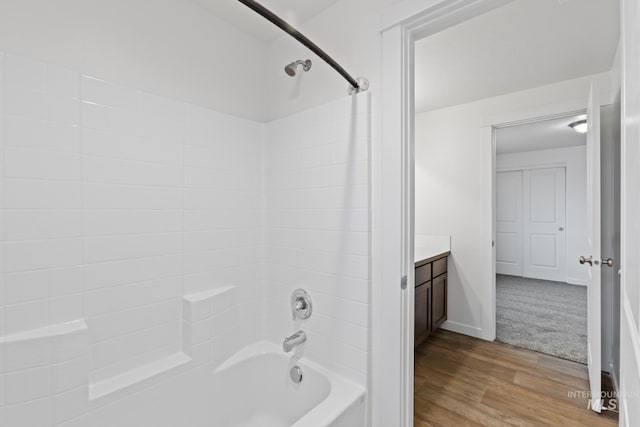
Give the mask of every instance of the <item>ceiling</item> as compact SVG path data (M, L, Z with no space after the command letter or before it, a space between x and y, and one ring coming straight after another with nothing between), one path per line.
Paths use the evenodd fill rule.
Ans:
M497 129L496 134L496 150L497 154L505 154L577 146L586 145L586 134L580 134L571 129L568 124L574 121L585 118L584 115L578 116L547 120L526 124Z
M416 111L421 112L460 104L611 70L619 35L619 3L613 0L517 0L502 7L418 41L415 46Z
M256 38L265 42L269 42L281 35L282 31L238 1L234 0L193 0L218 17L226 21ZM323 11L340 0L261 0L260 3L295 27Z

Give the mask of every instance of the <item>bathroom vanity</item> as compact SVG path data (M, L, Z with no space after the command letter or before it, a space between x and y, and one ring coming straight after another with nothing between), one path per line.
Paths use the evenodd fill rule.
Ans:
M419 247L420 240L416 238L415 260L415 348L423 343L431 333L441 326L447 318L447 264L450 248L447 239L447 244L426 244Z

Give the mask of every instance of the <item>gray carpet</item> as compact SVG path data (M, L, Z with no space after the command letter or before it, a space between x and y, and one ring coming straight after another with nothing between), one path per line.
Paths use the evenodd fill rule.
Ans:
M497 275L497 341L585 364L587 363L587 288L564 283L503 275Z

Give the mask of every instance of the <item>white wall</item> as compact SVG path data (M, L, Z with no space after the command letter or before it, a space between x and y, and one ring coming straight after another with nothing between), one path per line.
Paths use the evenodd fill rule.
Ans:
M0 275L0 402L9 425L26 425L30 415L43 417L33 423L40 426L59 423L87 411L88 387L148 364L183 352L183 295L230 285L236 286L235 298L228 305L244 315L229 323L229 316L217 320L226 336L217 336L215 348L204 349L212 357L222 358L239 347L261 337L262 303L260 283L263 267L259 249L261 243L262 125L118 85L19 56L0 54L2 185L2 269ZM47 337L63 327L55 325L78 320L78 338L71 358L58 356L56 339ZM28 410L34 406L50 406L52 410Z
M310 38L336 60L354 77L365 76L370 80L372 93L378 93L381 80L381 34L383 8L394 0L341 0L313 18L298 25L298 29ZM277 118L340 98L346 94L348 83L338 74L318 57L312 54L303 46L289 36L284 34L269 45L265 70L267 91L270 104L270 118ZM308 59L313 60L313 68L307 73L301 73L293 79L287 76L282 70L283 65L297 59Z
M472 335L491 339L483 324L483 302L491 299L490 266L484 265L491 247L490 238L485 242L485 231L490 225L491 218L485 218L485 212L489 211L491 163L485 160L489 157L490 147L482 144L483 127L495 120L509 120L515 113L528 114L543 114L545 110L557 108L558 104L568 102L586 105L590 82L595 79L600 81L603 102L611 98L609 90L609 73L577 79L466 104L416 115L416 232L424 234L448 234L452 235L449 268L449 319L445 327Z
M0 3L0 50L30 57L85 73L89 75L164 96L262 122L267 116L264 66L266 53L266 43L255 39L213 15L193 1L175 0L66 0L53 2L46 0L5 0Z
M503 154L496 156L496 170L509 170L545 167L550 165L554 167L564 165L566 169L566 224L565 228L566 250L567 282L571 284L587 285L587 270L575 261L588 250L586 216L586 168L587 164L586 157L586 146L575 147L533 151L523 153ZM496 133L497 138L501 137L499 129Z
M103 79L253 120L269 121L341 98L346 94L347 84L337 73L285 33L269 44L250 36L217 17L192 1L172 0L118 0L107 2L95 0L65 0L61 3L44 0L6 0L0 3L0 50L19 54L80 71ZM378 93L381 76L381 22L385 8L401 0L340 0L313 18L295 25L306 35L331 55L353 75L368 77L372 84L371 93ZM315 62L310 73L301 73L292 79L283 72L284 65L299 58L310 58Z
M366 386L368 373L369 295L369 94L362 94L355 97L348 97L269 123L266 129L265 158L266 211L269 281L267 296L267 337L276 342L301 328L307 332L308 342L301 352ZM310 293L314 309L311 319L292 322L290 300L292 290L302 287Z

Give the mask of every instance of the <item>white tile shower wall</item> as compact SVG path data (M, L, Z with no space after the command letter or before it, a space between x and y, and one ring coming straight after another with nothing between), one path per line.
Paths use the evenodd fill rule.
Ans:
M240 319L232 337L223 336L213 340L213 352L220 357L260 336L260 328L254 327L261 318L260 269L253 266L265 264L260 260L262 169L262 125L138 91L14 55L0 54L0 283L0 337L84 318L88 325L89 359L81 368L90 371L91 381L99 381L181 351L182 295L235 284L238 291L238 311L252 313ZM48 376L39 377L38 365L25 379L33 383L33 396L20 396L20 408L0 390L0 416L32 413L40 406L47 406L48 421L34 420L35 425L46 426L75 415L72 397L42 401L41 394L56 396ZM16 369L4 367L4 347L0 345L0 383L9 384ZM43 364L53 364L48 346ZM71 377L75 368L64 366ZM53 416L66 407L67 413Z
M307 343L298 351L325 364L365 385L367 374L368 312L369 290L369 185L368 170L369 148L369 101L367 93L344 99L270 123L266 126L265 159L266 207L269 284L267 311L269 338L278 342L285 336L299 329L306 330L308 337ZM311 294L314 311L310 319L292 321L289 303L291 292L297 288L304 288Z
M119 190L135 192L140 199L147 200L165 193L180 193L182 189L182 156L184 141L184 105L165 100L83 75L81 81L82 107L83 223L84 314L90 327L91 373L92 381L99 381L180 351L180 317L175 315L181 305L182 287L182 202L177 196L174 203L161 209L133 208L118 200ZM96 188L112 190L113 200L85 197L96 192ZM118 271L117 277L108 273ZM147 190L154 189L153 197ZM157 268L162 263L166 268Z
M4 239L3 250L4 278L4 334L10 334L80 318L82 314L81 285L82 242L81 203L81 166L79 120L79 74L74 72L12 55L5 55L2 86L4 91L3 114L3 151L4 211L2 227Z
M308 331L309 342L299 350L365 385L367 372L369 266L368 95L352 97L265 125L180 103L9 54L0 55L0 338L69 327L67 322L85 318L88 327L78 338L71 332L68 352L60 353L56 339L19 340L19 347L0 344L0 425L83 425L87 408L87 378L94 383L183 351L184 327L189 326L190 341L198 346L197 358L209 354L215 364L241 346L265 336L277 342L300 327ZM225 305L209 317L205 329L183 323L182 296L234 286L232 306ZM289 293L298 286L310 291L316 311L309 321L290 321ZM15 382L28 385L22 394L13 391Z
M218 362L242 346L261 337L262 311L261 266L265 260L260 259L259 247L261 243L260 222L262 183L262 125L245 120L223 115L195 106L188 106L186 141L184 155L184 289L186 294L197 293L210 288L210 283L236 284L238 304L232 311L236 315L233 332L213 337L213 351L214 361Z

